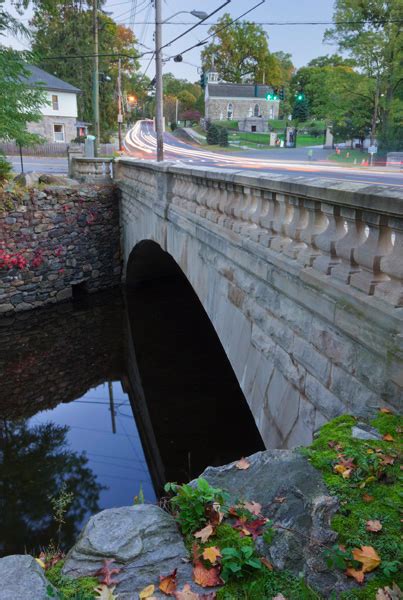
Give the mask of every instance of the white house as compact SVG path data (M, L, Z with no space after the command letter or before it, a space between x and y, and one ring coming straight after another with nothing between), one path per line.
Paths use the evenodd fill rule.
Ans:
M37 67L29 64L27 68L31 74L26 78L29 84L36 87L42 87L46 92L48 99L48 104L41 107L41 112L43 116L42 121L28 124L28 131L39 134L49 142L66 143L80 135L86 135L87 131L87 123L77 121L77 95L82 92L72 85Z

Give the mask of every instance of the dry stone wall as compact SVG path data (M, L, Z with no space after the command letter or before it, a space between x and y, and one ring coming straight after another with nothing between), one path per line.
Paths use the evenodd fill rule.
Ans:
M31 189L24 192L4 192L0 197L0 315L27 310L69 298L73 295L75 286L82 285L89 293L119 284L121 269L119 238L119 209L114 186L76 185L67 186L46 186L41 189Z

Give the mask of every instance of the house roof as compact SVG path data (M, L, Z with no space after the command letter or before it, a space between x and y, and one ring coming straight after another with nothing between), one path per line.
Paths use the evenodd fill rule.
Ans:
M36 66L32 65L27 65L27 70L29 70L30 74L26 79L28 83L33 85L42 87L48 90L66 92L78 94L82 91L80 89L66 82L51 74Z
M263 85L245 84L217 83L208 84L208 95L211 97L238 98L259 98L264 99L268 93L273 89L269 86Z

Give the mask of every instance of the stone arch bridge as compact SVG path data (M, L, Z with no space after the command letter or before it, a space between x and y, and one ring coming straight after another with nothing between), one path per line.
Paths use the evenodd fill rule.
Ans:
M120 158L114 164L114 181L120 190L122 247L128 283L165 273L167 254L172 257L188 279L210 319L228 357L267 447L289 447L310 442L314 431L329 419L346 412L361 416L369 416L383 406L398 412L402 407L403 365L403 202L398 190L349 182L337 183L317 178L311 179L201 168ZM133 250L140 245L136 266L132 269ZM87 176L89 166L84 160L81 167Z

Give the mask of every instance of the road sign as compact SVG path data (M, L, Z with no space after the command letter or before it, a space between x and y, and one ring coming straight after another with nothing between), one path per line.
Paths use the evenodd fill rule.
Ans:
M377 146L373 145L372 145L368 147L368 153L371 154L376 154L377 152Z

